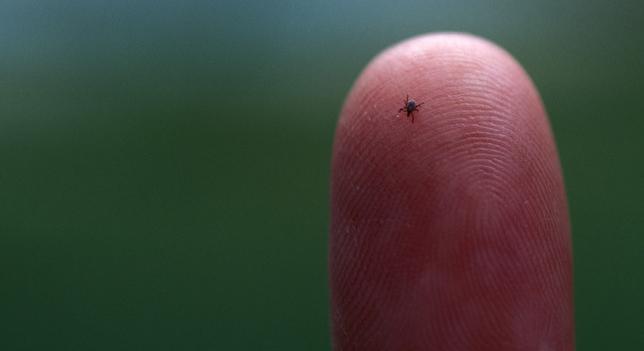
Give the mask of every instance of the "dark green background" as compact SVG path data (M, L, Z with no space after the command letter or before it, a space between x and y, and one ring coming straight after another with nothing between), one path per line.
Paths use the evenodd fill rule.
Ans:
M14 1L0 1L0 350L329 350L326 262L329 165L334 124L345 95L361 69L380 50L406 37L432 31L467 31L493 40L513 54L533 77L549 111L565 171L574 237L577 338L579 350L644 350L644 166L642 154L644 150L644 8L634 2L497 2L493 3L386 1L136 1Z

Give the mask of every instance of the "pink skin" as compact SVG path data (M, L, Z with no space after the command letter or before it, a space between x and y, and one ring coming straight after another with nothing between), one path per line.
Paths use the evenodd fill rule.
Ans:
M508 53L487 41L464 34L437 34L413 38L390 48L373 60L355 83L342 110L335 137L332 174L330 273L334 349L339 350L574 350L570 232L567 208L559 160L546 114L531 79ZM405 123L394 116L406 94L426 104L416 113L417 124Z

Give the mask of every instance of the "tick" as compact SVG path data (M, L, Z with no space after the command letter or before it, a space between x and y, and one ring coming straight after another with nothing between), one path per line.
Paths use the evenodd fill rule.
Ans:
M407 117L411 116L411 120L413 124L414 121L414 116L413 112L418 111L419 111L419 107L421 107L424 103L425 102L420 103L416 103L415 99L410 99L408 95L407 96L404 103L404 107L400 108L398 112L399 115L402 111L406 113Z

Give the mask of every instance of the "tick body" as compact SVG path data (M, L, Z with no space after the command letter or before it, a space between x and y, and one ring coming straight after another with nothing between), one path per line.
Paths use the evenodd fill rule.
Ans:
M410 99L408 95L407 96L404 103L404 107L400 108L398 112L400 114L401 112L405 112L408 118L409 117L411 116L411 120L413 124L414 121L414 113L415 111L419 111L419 107L421 107L424 103L425 102L420 103L416 103L415 99Z

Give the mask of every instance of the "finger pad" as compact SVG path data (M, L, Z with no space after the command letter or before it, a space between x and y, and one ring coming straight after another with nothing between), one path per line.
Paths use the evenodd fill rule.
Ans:
M334 340L337 349L391 350L418 349L464 350L571 350L573 346L570 239L566 202L557 153L542 103L528 76L508 54L487 41L457 33L415 37L381 53L362 73L348 97L338 122L333 157L330 263ZM396 117L407 95L424 104L415 114L414 124L404 115Z

